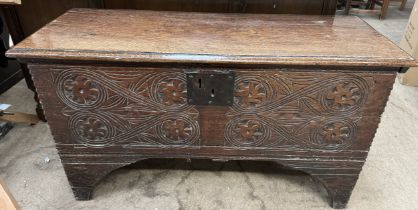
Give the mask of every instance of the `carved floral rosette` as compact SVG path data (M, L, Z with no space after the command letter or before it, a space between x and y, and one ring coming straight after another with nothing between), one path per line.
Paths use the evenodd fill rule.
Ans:
M292 73L262 73L238 72L235 83L234 103L226 114L228 120L225 126L225 146L242 147L264 147L299 146L324 149L342 149L350 146L356 138L358 120L362 117L361 109L367 100L371 83L365 78L349 74L341 75ZM90 71L80 68L54 69L54 81L57 87L57 95L65 105L62 113L69 117L68 125L75 140L82 145L92 147L102 147L115 145L130 146L151 146L160 145L187 146L200 144L200 128L198 122L199 114L195 107L187 104L185 74L181 72L129 71L122 73L116 70Z
M198 122L198 111L192 106L186 104L186 82L184 73L154 72L144 71L140 72L134 71L124 72L116 71L91 71L80 68L54 69L54 81L57 87L57 95L64 104L63 114L69 117L68 126L72 132L73 138L82 145L90 147L102 147L118 145L127 146L144 146L167 145L178 146L199 145L200 137L200 130Z
M357 123L362 114L360 110L366 102L370 91L369 82L364 78L354 75L336 75L332 77L319 74L312 76L301 73L283 73L267 74L243 73L236 76L235 95L234 103L227 115L228 121L225 131L225 146L244 147L276 147L298 145L308 148L331 149L342 149L350 146L356 138L357 132Z

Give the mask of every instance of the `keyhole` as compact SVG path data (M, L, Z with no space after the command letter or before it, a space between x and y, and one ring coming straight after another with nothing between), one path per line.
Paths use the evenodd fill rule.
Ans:
M199 79L199 88L203 87L202 86L202 82L200 77Z
M215 96L215 90L213 88L211 91L211 97L214 98Z

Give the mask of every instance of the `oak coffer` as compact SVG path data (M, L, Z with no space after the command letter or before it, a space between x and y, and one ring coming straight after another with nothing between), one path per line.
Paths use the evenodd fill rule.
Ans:
M64 168L76 198L80 200L90 199L93 187L107 174L120 167L148 158L201 158L223 160L250 160L271 161L308 173L321 182L327 190L333 207L342 209L348 201L366 158L397 73L417 63L408 55L357 17L348 17L281 15L219 14L119 10L72 9L8 51L7 55L28 63Z

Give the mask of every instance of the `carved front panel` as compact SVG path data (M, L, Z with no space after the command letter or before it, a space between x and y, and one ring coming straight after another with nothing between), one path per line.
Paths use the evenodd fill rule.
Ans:
M235 147L276 147L286 145L298 145L306 148L341 149L350 146L356 138L358 128L357 123L362 117L362 108L368 99L373 85L373 78L348 74L301 72L288 73L280 72L265 72L261 73L243 72L239 73L236 80L235 97L234 104L226 114L228 120L225 127L225 145Z
M122 68L110 67L48 66L47 71L52 78L50 86L55 88L47 87L46 83L37 83L50 125L58 144L73 144L78 147L102 148L115 146L130 149L148 147L156 148L183 147L255 148L295 148L337 150L353 148L365 148L372 139L378 119L390 89L385 89L393 80L393 73L381 76L364 72L313 72L269 70L265 71L255 70L249 71L237 70L234 85L234 99L233 106L196 106L187 104L186 72L191 69L166 69L126 67ZM33 69L35 77L45 72L45 66ZM53 89L54 94L44 94Z
M186 85L184 73L154 72L145 70L140 72L130 71L90 71L84 68L56 68L51 70L58 97L65 106L61 111L62 115L68 117L68 127L71 131L74 139L80 144L91 147L104 147L112 145L139 146L166 145L199 145L200 131L198 121L199 114L194 106L186 105Z

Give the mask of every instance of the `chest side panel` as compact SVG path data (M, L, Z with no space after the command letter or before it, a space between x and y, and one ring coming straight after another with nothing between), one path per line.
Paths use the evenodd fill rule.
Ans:
M118 150L133 151L145 148L179 148L245 150L256 149L279 149L344 150L367 150L373 138L394 80L394 73L328 71L250 70L237 70L234 86L234 106L197 106L187 104L186 69L164 69L125 67L121 68L111 67L32 65L31 70L53 134L59 148L79 148L91 151L107 151Z

